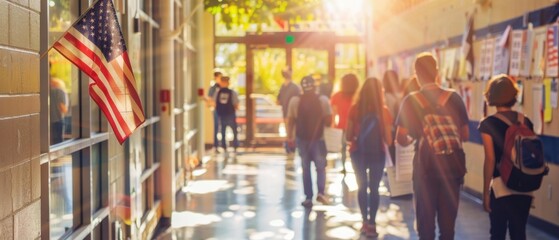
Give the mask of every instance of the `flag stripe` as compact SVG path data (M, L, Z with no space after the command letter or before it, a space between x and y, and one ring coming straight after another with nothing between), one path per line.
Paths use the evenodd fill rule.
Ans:
M89 76L94 79L101 80L96 82L100 83L105 94L111 96L107 100L118 121L121 124L118 126L122 127L124 132L129 132L129 129L134 129L129 127L128 122L124 120L120 113L119 109L123 109L119 101L115 101L116 97L110 94L113 92L108 91L105 85L102 80L105 80L103 75L93 70L92 65L89 65L83 61L87 59L81 58L79 53L82 53L77 49L75 49L76 53L66 47L72 48L75 45L69 44L62 45L61 43L64 43L64 39L60 39L60 43L55 44L55 48L75 64L81 69Z
M54 48L76 65L81 70L91 78L93 82L89 84L89 94L107 118L118 140L122 144L134 130L145 121L145 117L140 97L137 92L135 79L127 52L125 41L113 4L111 0L96 0L90 9L85 12L64 34L62 38L55 43Z
M126 68L122 69L121 66L116 62L121 59L120 55L119 57L112 61L110 65L117 71L119 72L119 76L121 76L125 79L124 81L128 89L136 89L135 84L130 80L128 75L126 73ZM141 103L139 97L136 92L131 91L127 93L131 96L134 101L131 102L135 103L132 105L134 113L135 113L136 117L144 118L144 114L142 110L137 103ZM132 75L132 79L134 79L133 77Z
M115 80L108 83L116 94L122 94L121 89L124 89L124 86L122 82L122 79L118 77L117 73L114 72L114 70L110 71L107 67L107 63L102 56L101 51L95 51L95 47L91 48L85 44L84 45L84 40L90 41L85 38L80 38L81 33L77 32L74 36L75 29L74 31L70 30L64 38L66 40L74 46L81 52L86 56L90 58L93 62L105 76L107 78L109 77ZM91 65L92 70L97 68L95 66ZM105 72L109 70L109 73ZM105 69L102 68L105 67Z
M85 54L93 63L88 62L91 67L95 63L102 74L100 77L101 82L99 84L105 85L109 85L116 94L116 96L112 95L111 96L112 99L118 99L117 101L122 105L126 106L126 102L122 102L127 99L126 98L121 90L126 87L122 84L123 80L121 78L123 75L121 69L115 69L113 64L107 64L103 56L98 49L96 51L89 48L83 43L89 41L87 38L81 41L73 35L63 39L66 40L69 38L73 41L70 48L75 47L75 54L79 56L81 51L87 53ZM144 119L143 113L138 103L142 103L139 99L136 94L136 101L132 101L132 108L135 114L136 114L135 119L138 118ZM121 82L121 87L110 84L114 82ZM123 110L128 109L119 105L117 108ZM136 125L140 124L144 121L138 121L134 120ZM130 126L131 122L127 121L130 129L135 128ZM129 91L128 94L133 95L132 92L134 91ZM110 81L111 78L119 81ZM130 90L130 85L128 84L129 88Z
M89 91L90 95L104 113L113 129L118 128L119 128L119 124L115 124L118 120L116 115L115 115L109 107L108 109L106 104L103 104L107 101L106 97L100 88L95 83L91 83L89 87ZM123 142L127 136L132 133L130 131L124 132L122 132L122 134L119 130L118 132L114 132L119 142Z

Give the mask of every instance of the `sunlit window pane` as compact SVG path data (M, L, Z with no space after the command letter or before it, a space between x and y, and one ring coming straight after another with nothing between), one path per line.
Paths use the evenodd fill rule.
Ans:
M50 144L56 144L66 140L78 137L77 134L79 125L77 119L79 116L79 70L70 62L55 50L50 50L49 55L50 92L49 96L50 122ZM75 1L52 1L54 4L49 5L49 45L52 45L70 26L77 18L78 3Z
M72 172L73 166L72 161L79 161L79 153L76 154L64 156L51 162L50 175L50 235L50 239L58 239L65 233L69 231L73 228L73 179Z

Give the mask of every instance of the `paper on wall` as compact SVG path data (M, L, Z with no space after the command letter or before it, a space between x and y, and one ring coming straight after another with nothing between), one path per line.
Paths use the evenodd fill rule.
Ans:
M531 76L536 77L543 76L545 67L545 46L547 34L547 28L539 28L534 31L534 39L533 52L534 50L533 56Z
M513 76L518 76L521 74L520 73L522 54L523 41L525 37L525 31L523 30L513 30L511 36L511 56L510 61L509 74Z
M509 39L511 28L510 24L500 37L495 43L494 50L492 75L503 74L508 74L509 60L510 60L509 56L510 54L509 49L507 43Z
M534 38L533 37L534 34L533 27L532 23L529 23L526 31L523 37L521 56L520 67L520 75L522 76L529 77L531 73L531 69L533 56L533 50L532 48L534 43L533 42Z
M551 91L550 95L551 99L551 105L553 109L557 109L558 107L558 100L559 102L558 95L559 89L558 82L557 78L553 78L552 82L551 83Z
M548 26L547 30L546 57L546 77L557 77L559 68L559 61L558 56L559 58L558 38L557 33L558 35L558 24L555 24Z
M537 134L541 134L543 129L542 116L543 93L543 84L539 83L534 83L532 87L533 106L532 107L533 109L531 119L533 123L534 128L534 132Z
M489 80L491 76L492 67L493 61L493 57L494 43L495 39L487 39L482 42L481 57L480 72L480 76L482 80Z
M551 97L551 81L553 81L549 78L547 78L543 80L544 92L544 100L543 104L544 114L544 123L548 123L552 121L552 116Z

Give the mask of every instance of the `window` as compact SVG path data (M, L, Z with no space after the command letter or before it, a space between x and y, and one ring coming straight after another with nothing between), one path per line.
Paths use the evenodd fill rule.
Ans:
M50 83L49 100L50 117L49 121L50 129L50 144L52 145L60 143L64 141L78 137L79 109L79 101L80 97L79 90L79 70L70 62L55 50L49 51L49 79ZM51 46L70 26L78 17L78 13L79 1L70 1L65 3L54 1L49 6L49 46Z
M50 228L51 232L50 237L52 239L58 239L75 227L73 211L74 203L73 181L78 179L74 179L73 172L74 165L73 162L80 162L79 152L74 154L64 156L52 161L51 160L50 179L50 186L51 184L49 199L50 197Z
M336 76L335 80L339 82L344 75L351 73L355 74L359 79L362 83L365 79L365 50L363 44L350 43L352 44L336 44L336 60Z

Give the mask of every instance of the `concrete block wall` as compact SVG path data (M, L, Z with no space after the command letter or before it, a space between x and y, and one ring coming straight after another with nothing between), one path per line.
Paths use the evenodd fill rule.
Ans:
M40 83L39 70L40 0L0 0L0 239L38 239L40 235L41 224L40 215L40 148L39 143L41 139L39 127L39 87Z

